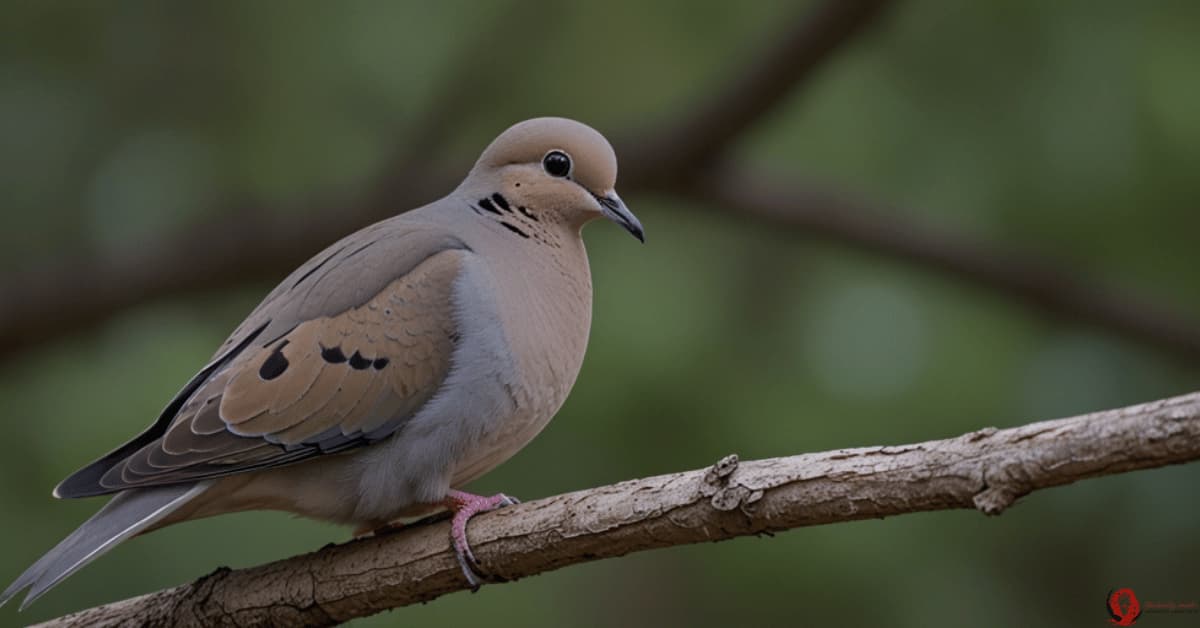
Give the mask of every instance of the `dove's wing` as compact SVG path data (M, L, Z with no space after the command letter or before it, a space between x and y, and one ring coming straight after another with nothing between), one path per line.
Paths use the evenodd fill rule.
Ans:
M66 479L55 491L61 497L96 495L136 487L186 482L275 466L368 444L391 434L433 396L448 373L452 351L458 337L453 304L454 285L470 249L442 228L393 218L345 238L303 265L276 288L231 336L211 363L194 377L146 432Z

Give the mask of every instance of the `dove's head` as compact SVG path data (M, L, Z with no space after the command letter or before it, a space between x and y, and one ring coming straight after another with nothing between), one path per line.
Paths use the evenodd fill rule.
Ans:
M578 229L594 218L605 216L644 242L643 227L615 192L617 169L615 153L606 139L591 127L566 118L546 117L523 121L507 129L486 148L468 177L472 192L484 192L478 209L526 229L546 228L551 223Z

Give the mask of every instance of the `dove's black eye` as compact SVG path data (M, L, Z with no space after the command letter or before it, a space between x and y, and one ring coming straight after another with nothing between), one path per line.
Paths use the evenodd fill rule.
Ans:
M566 177L571 172L571 159L567 154L561 151L555 150L546 154L543 160L543 166L546 172L552 176L557 177Z

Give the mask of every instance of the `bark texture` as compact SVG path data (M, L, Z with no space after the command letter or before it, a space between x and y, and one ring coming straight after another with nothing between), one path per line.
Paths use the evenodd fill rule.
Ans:
M1140 405L1005 429L986 428L953 438L899 446L867 447L744 462L732 454L708 468L624 482L529 502L476 517L468 530L474 550L488 572L510 581L573 564L657 548L787 530L792 528L943 509L974 509L995 516L1032 491L1093 477L1187 462L1200 458L1200 392ZM192 583L65 616L42 626L328 626L468 588L449 548L446 522L413 527L392 535L327 546L316 552L244 570L221 569Z

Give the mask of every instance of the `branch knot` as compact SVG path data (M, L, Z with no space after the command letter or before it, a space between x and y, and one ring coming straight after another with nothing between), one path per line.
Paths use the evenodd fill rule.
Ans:
M721 511L729 511L746 506L762 498L764 492L760 489L756 489L731 481L733 475L738 468L739 460L737 454L731 454L721 459L706 471L699 488L700 495L710 497L710 503L714 509Z

